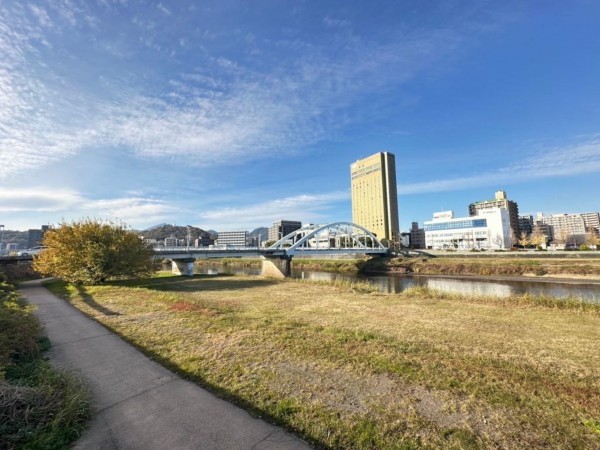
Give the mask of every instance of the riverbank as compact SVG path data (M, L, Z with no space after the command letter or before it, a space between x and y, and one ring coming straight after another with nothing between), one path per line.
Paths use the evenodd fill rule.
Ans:
M593 282L600 281L600 259L580 257L576 259L555 257L551 258L537 257L520 258L514 257L509 258L488 256L484 257L460 256L449 256L395 257L351 259L308 259L294 258L293 265L295 269L339 273L359 273L375 275L384 274L403 274L428 275L493 279L529 280L534 279L538 281L546 280L560 282ZM236 268L260 268L262 263L260 259L250 258L228 258L224 259L199 260L195 263L200 266L222 266Z
M368 258L354 259L311 259L293 258L293 264L294 268L302 270L309 270L338 273L357 273L361 271ZM253 268L260 269L262 266L262 260L257 258L218 258L220 259L201 260L197 260L196 264L200 266L220 266L236 268Z
M496 279L507 277L535 278L536 280L548 278L554 278L564 280L600 280L600 260L592 258L588 259L582 258L575 259L565 258L509 258L495 257L478 258L466 256L461 257L451 256L442 256L430 257L415 257L374 258L365 263L362 268L363 273L376 274L408 274L431 275L492 277Z
M319 283L296 280L274 280L257 277L203 276L188 278L167 277L78 288L56 282L51 287L78 308L115 331L159 362L257 414L292 430L319 447L336 448L494 447L513 448L600 448L600 306L528 296L500 298L446 294L419 288L396 295L379 294L352 283Z

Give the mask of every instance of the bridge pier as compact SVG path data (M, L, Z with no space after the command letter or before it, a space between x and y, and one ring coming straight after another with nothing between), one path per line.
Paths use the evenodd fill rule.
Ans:
M194 276L194 266L195 258L189 258L185 259L171 259L172 267L172 273L176 275L190 276Z
M262 262L262 266L261 275L263 276L275 278L286 278L291 275L292 257L288 256L277 257L273 257L261 256Z

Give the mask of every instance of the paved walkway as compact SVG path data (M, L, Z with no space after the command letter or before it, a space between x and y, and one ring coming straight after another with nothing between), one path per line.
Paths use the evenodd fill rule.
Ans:
M278 428L259 419L253 418L245 411L215 396L191 382L182 379L145 356L111 332L52 294L37 281L22 283L20 289L30 303L39 306L36 314L44 325L52 346L48 356L56 364L79 372L91 383L96 402L97 413L88 430L76 444L74 448L111 450L122 449L255 449L310 449L306 443Z

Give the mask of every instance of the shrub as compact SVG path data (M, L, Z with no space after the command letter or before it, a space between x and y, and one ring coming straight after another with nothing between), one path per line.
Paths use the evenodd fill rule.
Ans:
M135 233L126 229L125 225L86 219L71 224L63 223L59 228L48 231L44 237L44 244L47 248L37 256L34 262L34 269L43 274L58 277L68 282L88 284L98 284L110 279L121 278L133 278L150 275L154 271L153 252Z

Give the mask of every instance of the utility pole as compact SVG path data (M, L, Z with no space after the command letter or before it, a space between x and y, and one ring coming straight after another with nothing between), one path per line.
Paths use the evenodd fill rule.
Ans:
M4 230L5 226L2 224L0 224L0 255L3 255L4 253L4 249L3 238Z

